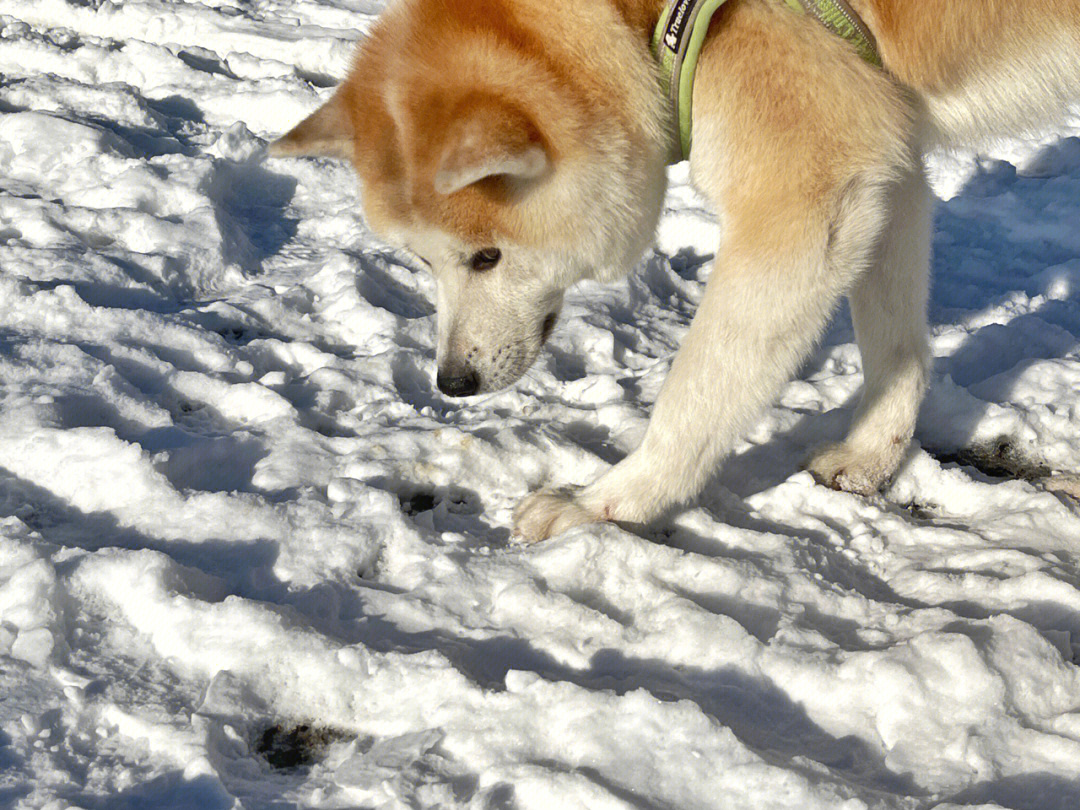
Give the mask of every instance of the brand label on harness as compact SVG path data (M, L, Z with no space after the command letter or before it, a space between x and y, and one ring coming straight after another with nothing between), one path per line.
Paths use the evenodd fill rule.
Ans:
M665 33L663 40L666 47L676 54L680 50L679 46L682 38L687 30L686 22L689 18L688 12L696 0L679 0L673 6L669 15Z

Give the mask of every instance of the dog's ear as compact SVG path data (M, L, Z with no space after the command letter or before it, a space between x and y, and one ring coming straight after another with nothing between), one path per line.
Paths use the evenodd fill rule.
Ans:
M451 194L488 177L501 176L519 184L537 179L549 170L550 160L536 127L526 115L511 106L493 101L466 105L448 128L441 158L434 179L434 189L441 194Z
M305 155L322 156L352 159L354 133L343 96L342 87L327 102L286 134L269 145L268 154L274 157Z

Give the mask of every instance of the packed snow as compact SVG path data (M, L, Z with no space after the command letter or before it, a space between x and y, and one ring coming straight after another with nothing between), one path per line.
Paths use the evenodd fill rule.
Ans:
M584 484L634 447L708 275L719 227L677 166L657 248L628 282L576 289L541 361L511 390L468 401L446 400L434 387L432 279L367 232L350 167L324 159L265 160L263 147L324 100L382 2L366 0L0 0L0 807L26 808L346 808L921 809L1075 810L1080 804L1080 222L1080 121L1043 138L997 144L990 155L935 155L930 169L938 196L932 314L935 372L913 449L894 483L879 497L863 498L819 487L799 466L814 445L843 435L862 381L849 318L841 312L819 352L760 419L697 502L640 534L598 524L526 549L509 542L512 507L537 486Z

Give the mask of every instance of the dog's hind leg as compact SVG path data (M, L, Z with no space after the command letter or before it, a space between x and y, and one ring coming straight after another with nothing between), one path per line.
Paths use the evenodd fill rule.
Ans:
M866 495L876 491L894 473L908 447L927 380L928 355L926 314L931 232L931 195L920 167L912 169L890 192L889 217L877 260L857 282L848 297L863 365L864 391L846 440L816 450L806 466L822 484L839 489Z

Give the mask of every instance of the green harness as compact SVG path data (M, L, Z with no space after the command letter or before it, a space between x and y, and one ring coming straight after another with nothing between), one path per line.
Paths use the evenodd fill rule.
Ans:
M697 62L712 16L726 0L673 0L659 21L652 40L652 50L660 65L665 94L672 100L679 131L680 153L673 162L689 158L691 142L691 116L693 83ZM863 59L880 68L882 64L872 33L844 0L783 0L793 10L811 15L827 28L852 44Z

